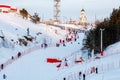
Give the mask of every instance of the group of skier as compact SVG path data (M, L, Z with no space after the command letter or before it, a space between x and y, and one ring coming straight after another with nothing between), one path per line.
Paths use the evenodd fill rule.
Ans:
M86 80L86 74L81 72L80 70L79 75L79 80ZM95 73L98 74L98 68L96 66L95 71ZM67 80L64 76L63 80Z
M2 64L0 66L1 70L3 70L5 66L6 65ZM18 52L17 56L18 58L21 57L21 52ZM3 74L3 79L6 79L7 77L7 75L5 74ZM14 56L13 57L12 55L11 60L14 60Z

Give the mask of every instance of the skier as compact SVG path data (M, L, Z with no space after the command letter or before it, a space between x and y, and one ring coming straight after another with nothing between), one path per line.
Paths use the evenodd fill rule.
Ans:
M65 76L63 79L64 80L66 80Z
M14 58L12 55L11 59L13 60Z
M21 55L21 52L18 52L18 59Z
M62 43L62 39L60 39L60 43Z
M79 80L81 80L81 74L83 73L79 72Z
M83 80L85 80L85 74L83 74Z
M75 37L75 43L77 39Z
M41 44L42 49L43 48L43 44Z
M67 61L66 57L65 59L65 63Z
M63 42L63 46L66 46L65 43L64 39Z
M92 58L91 57L91 52L89 48L88 53L88 59Z
M66 57L65 60L65 66L68 66Z
M4 67L3 63L2 65L1 63L1 69L5 68Z
M45 42L44 47L46 48L48 46Z
M7 77L4 73L3 75L3 79L6 79Z
M96 74L98 74L98 68L96 66Z

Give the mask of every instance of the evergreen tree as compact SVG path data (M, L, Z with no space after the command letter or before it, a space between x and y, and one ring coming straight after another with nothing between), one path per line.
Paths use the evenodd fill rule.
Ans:
M100 39L101 37L100 32L100 28L105 29L103 32L103 49L104 49L111 44L116 43L114 42L120 41L120 6L119 9L113 9L113 11L110 16L110 18L105 18L104 21L100 22L95 29L91 30L88 32L87 33L86 38L84 44L83 44L85 48L91 51L93 50L91 49L94 49L96 54L96 52L100 52Z
M24 7L21 11L20 9L20 14L22 15L23 19L26 18L27 20L28 16L28 13L26 9L25 11Z
M34 14L31 19L32 21L32 22L36 23L40 21L40 18L37 13L34 13Z

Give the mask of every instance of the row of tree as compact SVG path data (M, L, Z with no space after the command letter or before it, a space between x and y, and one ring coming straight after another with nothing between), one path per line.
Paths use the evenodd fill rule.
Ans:
M40 18L38 14L36 13L35 12L33 16L32 16L29 14L27 10L23 8L23 9L20 10L20 13L24 20L25 19L30 18L33 23L39 23L40 22Z
M120 41L120 7L117 9L113 9L113 11L110 16L109 18L105 18L104 21L100 22L95 29L93 29L86 33L86 38L83 43L85 49L89 50L91 52L94 48L95 52L95 53L100 52L100 45L101 47L100 43L101 41L101 37L100 30L101 28L104 29L103 34L103 49L107 49L105 48L109 46L109 45L114 43Z

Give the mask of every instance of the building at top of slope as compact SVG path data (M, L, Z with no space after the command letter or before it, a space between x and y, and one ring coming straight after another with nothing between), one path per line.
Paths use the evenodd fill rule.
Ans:
M7 13L14 12L18 12L18 9L15 7L13 7L8 5L4 5L0 4L0 13Z
M78 22L79 25L87 26L88 25L87 21L87 17L85 15L85 10L83 8L81 11L81 15Z

